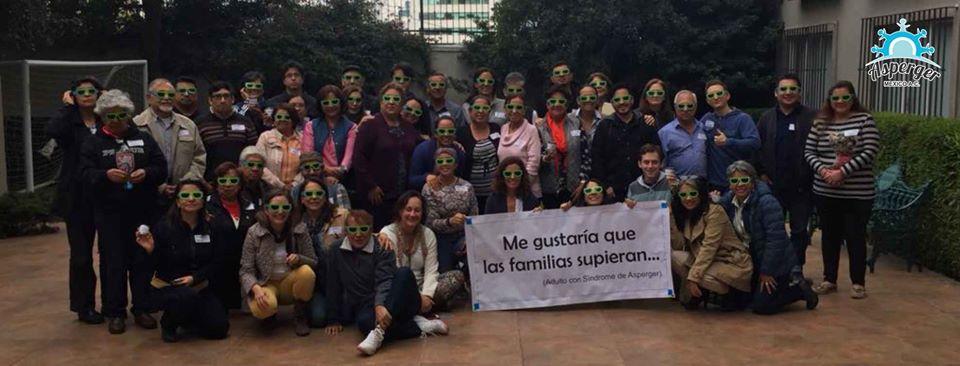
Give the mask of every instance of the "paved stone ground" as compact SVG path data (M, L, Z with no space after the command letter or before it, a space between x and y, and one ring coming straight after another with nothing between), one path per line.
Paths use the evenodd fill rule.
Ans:
M295 337L288 309L283 318L283 326L270 335L263 334L249 315L233 314L230 338L218 342L188 338L174 345L162 343L158 330L141 330L129 321L127 334L111 336L105 326L82 325L68 309L66 268L69 254L64 233L0 241L0 365L93 364L105 365L294 364L495 364L500 365L615 364L756 364L760 365L803 364L960 364L960 283L928 271L907 273L901 260L887 256L878 264L877 273L867 275L869 299L857 301L850 299L845 257L841 266L840 292L823 297L819 309L809 312L796 303L788 313L766 317L745 313L687 312L670 300L627 301L533 310L472 313L466 308L443 315L452 329L450 336L408 340L388 345L373 357L360 357L354 347L361 337L354 328L338 336L328 336L317 330L307 338ZM818 278L821 270L818 248L812 247L806 276Z

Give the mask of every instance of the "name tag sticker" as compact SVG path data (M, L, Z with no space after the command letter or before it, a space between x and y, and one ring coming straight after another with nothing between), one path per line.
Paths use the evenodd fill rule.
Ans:
M191 135L189 130L183 129L181 130L179 130L178 135L182 137L188 137Z
M290 150L290 154L299 156L301 153L300 149L295 147L291 147Z
M211 242L210 235L202 234L197 234L199 235L194 235L194 237L195 243L209 243Z
M89 129L91 133L91 134L95 134L97 130L97 128L95 127L90 127Z
M494 118L499 119L506 119L505 112L495 112L494 114Z
M255 210L255 205L253 203L249 203L247 207L246 206L245 210Z
M571 132L571 136L573 137L577 137L581 136L581 130L572 130Z
M857 136L859 131L858 129L853 129L855 130L845 130L843 133L844 136L849 137L853 136Z
M131 147L142 146L144 146L144 141L142 140L129 140L128 142L127 140L127 145Z
M327 234L330 235L337 236L341 236L343 233L343 227L341 226L332 226L328 229Z
M705 121L704 125L707 130L712 130L715 126L715 122L712 120L709 120Z
M469 191L469 187L467 186L458 186L454 189L459 193L466 193Z
M795 129L795 124L792 123L788 125L788 130L791 131L795 131L796 127Z
M489 137L492 141L493 140L499 139L501 137L499 133L498 132L494 132L489 135Z
M231 131L244 131L246 130L246 126L242 124L234 124L232 125L231 126Z
M702 140L706 140L706 135L702 132L701 132L697 134L697 139Z

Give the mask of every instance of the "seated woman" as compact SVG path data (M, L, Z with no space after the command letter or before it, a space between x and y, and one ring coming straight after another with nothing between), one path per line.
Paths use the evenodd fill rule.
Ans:
M707 195L708 189L705 181L697 179L687 179L680 182L678 192L671 205L671 256L673 273L680 277L678 289L678 297L688 309L696 309L705 297L705 290L721 295L729 294L733 289L745 292L750 291L750 281L752 270L751 259L744 243L738 239L722 207L712 203Z
M508 213L543 209L539 200L533 195L523 160L518 157L510 156L500 161L493 181L493 192L487 201L484 214Z
M367 356L376 353L385 340L396 340L417 337L424 333L447 334L447 325L438 319L430 320L417 316L422 306L415 275L409 267L396 268L397 259L394 251L382 249L372 237L373 216L362 210L352 210L346 219L347 239L328 253L326 282L328 317L327 334L336 334L342 331L342 325L355 322L365 338L356 348Z
M426 202L424 206L429 207L426 215L426 225L437 234L437 244L439 268L440 274L458 268L461 261L466 265L465 257L464 226L467 216L475 216L479 214L478 202L472 184L456 175L457 168L460 163L457 152L450 148L440 148L434 153L435 163L434 171L436 178L428 182L422 189L422 195Z
M345 237L345 220L349 211L331 203L327 199L328 194L321 180L306 178L308 179L293 190L299 193L296 197L298 204L298 214L306 225L318 261L313 272L321 274L325 273L325 259L329 249ZM313 296L309 302L307 315L308 323L313 328L323 327L326 319L326 302L324 281L316 281Z
M291 218L292 200L283 192L276 192L269 195L264 206L256 216L257 222L249 229L244 244L240 272L241 289L248 297L248 305L254 317L267 321L263 324L270 327L275 320L279 305L294 303L296 330L297 336L306 336L311 332L306 319L307 302L312 298L315 286L316 277L312 267L316 265L316 257L306 225L297 219Z
M732 223L734 231L749 249L754 267L751 309L757 314L775 314L794 301L805 300L807 309L813 310L818 305L818 297L804 278L797 264L796 255L786 234L782 208L766 183L759 180L755 168L747 162L741 160L733 163L726 169L731 188L720 200Z
M256 205L240 194L243 189L243 182L239 168L233 162L224 162L215 169L216 180L212 182L215 189L214 193L208 198L206 208L213 234L222 250L223 256L220 260L222 264L211 278L211 288L227 309L240 309L242 296L240 287L239 272L244 240L248 230L255 223Z
M397 251L397 266L411 268L416 277L421 296L421 306L419 314L430 314L434 308L444 308L448 306L454 294L461 289L465 281L463 272L456 269L441 270L439 255L442 251L438 248L439 242L431 228L424 225L424 218L433 216L434 209L425 198L415 191L408 191L399 198L394 211L394 222L381 230L379 242L385 249ZM453 255L452 251L447 254Z
M571 200L560 205L560 207L563 211L567 211L572 207L576 207L597 206L612 203L607 195L604 194L605 188L599 180L595 179L589 179L591 180L581 182L579 186L575 189Z
M227 336L229 325L226 309L208 286L208 279L216 272L221 258L222 243L213 235L203 215L204 201L203 182L186 180L180 182L176 189L176 204L155 226L152 232L136 232L136 241L156 262L156 272L151 283L158 308L164 311L160 322L163 342L175 342L179 341L178 328L193 328L202 336L211 339L221 339Z

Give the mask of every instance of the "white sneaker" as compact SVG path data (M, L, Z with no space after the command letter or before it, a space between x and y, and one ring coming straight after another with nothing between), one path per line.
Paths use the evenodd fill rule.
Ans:
M367 336L357 347L359 351L369 356L374 355L381 346L384 339L384 331L378 326L373 330L369 332Z
M416 315L413 319L418 326L424 334L433 335L439 334L442 335L446 335L449 331L448 327L442 320L438 319L429 320L422 316Z

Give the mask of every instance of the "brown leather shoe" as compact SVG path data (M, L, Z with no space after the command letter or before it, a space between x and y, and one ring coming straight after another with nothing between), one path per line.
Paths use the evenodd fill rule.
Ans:
M134 316L134 320L137 325L145 329L157 329L157 321L148 313L142 313Z

